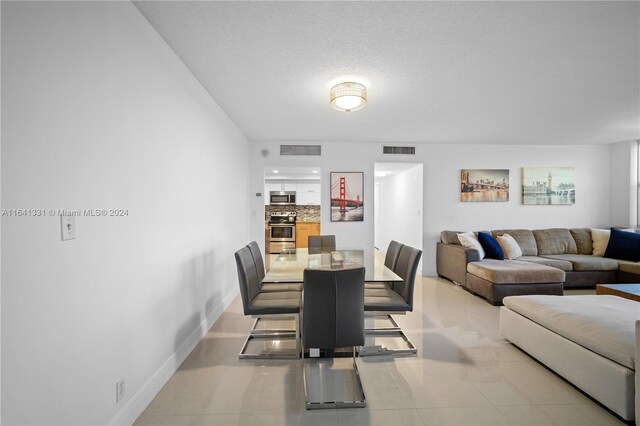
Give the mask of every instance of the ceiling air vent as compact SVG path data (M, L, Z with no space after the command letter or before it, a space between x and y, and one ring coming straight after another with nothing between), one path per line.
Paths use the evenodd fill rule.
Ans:
M280 145L280 155L289 155L304 156L302 155L311 156L321 156L321 145Z
M410 155L415 155L415 146L383 146L383 154L389 154Z

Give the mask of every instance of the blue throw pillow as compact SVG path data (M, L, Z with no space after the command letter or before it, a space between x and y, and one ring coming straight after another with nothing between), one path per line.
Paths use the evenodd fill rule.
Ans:
M603 257L633 261L640 261L640 234L635 233L633 232L621 231L617 229L611 228L610 238L605 252Z
M500 260L504 260L505 256L503 251L497 240L490 234L483 232L478 232L478 239L481 245L485 252L485 258L491 258Z

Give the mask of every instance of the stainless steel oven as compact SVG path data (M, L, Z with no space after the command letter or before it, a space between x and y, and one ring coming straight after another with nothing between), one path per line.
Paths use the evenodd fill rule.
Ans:
M271 212L269 223L269 239L270 253L295 252L296 232L296 212Z

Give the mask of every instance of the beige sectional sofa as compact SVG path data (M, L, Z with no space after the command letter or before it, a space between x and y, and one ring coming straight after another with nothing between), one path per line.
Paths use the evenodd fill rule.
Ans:
M539 294L562 295L564 288L592 288L599 283L640 282L640 263L606 258L592 255L593 249L590 228L552 228L539 230L517 229L508 229L488 231L495 237L500 235L509 234L515 239L524 254L517 259L500 261L492 259L480 259L476 250L463 247L458 240L456 231L441 231L441 241L437 246L437 272L439 276L449 279L486 299L494 305L502 305L502 298L511 295Z

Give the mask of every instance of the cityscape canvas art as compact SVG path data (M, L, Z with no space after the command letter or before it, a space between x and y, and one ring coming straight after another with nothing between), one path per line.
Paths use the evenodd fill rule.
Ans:
M331 189L330 193L331 198L330 202L331 208L331 222L337 222L344 221L348 222L357 221L363 221L363 199L364 185L362 172L330 172Z
M461 169L460 194L460 198L462 202L505 202L509 201L509 169Z
M575 204L575 192L574 167L526 167L522 169L522 203L526 205L571 205Z

